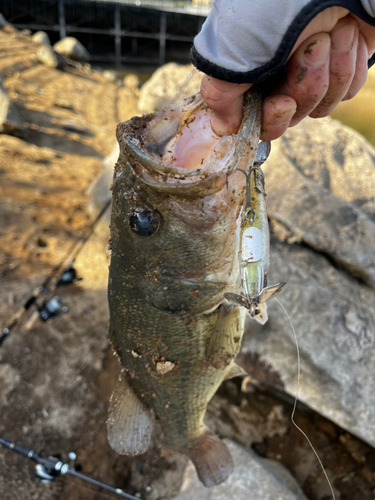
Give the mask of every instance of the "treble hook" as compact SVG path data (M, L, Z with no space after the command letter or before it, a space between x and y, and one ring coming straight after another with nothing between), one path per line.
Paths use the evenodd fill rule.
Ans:
M246 194L245 213L245 220L247 220L252 226L257 216L252 204L251 193L251 175L254 171L254 181L256 186L256 171L259 171L261 165L265 162L268 157L270 153L270 143L262 140L259 144L258 148L254 162L254 165L250 167L248 173L241 169L237 169L244 174L246 178Z
M246 192L245 215L245 219L252 225L254 222L257 216L252 204L251 193L251 176L252 172L258 167L251 166L253 167L250 167L248 173L241 169L237 169L245 175L246 181Z

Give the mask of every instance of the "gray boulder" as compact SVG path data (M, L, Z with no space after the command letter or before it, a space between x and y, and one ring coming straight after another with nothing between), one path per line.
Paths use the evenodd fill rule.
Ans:
M229 440L225 440L233 458L235 466L234 471L227 481L219 485L209 489L205 488L200 482L197 477L194 466L190 462L185 471L181 491L177 498L179 500L229 500L247 500L251 497L251 500L307 500L305 496L295 480L287 470L280 464L277 471L268 461L261 458L251 451Z
M289 281L279 297L291 316L298 338L302 367L299 398L310 407L374 446L375 442L375 423L373 417L375 405L375 380L372 375L375 364L375 262L374 258L375 228L374 208L375 176L374 167L375 151L364 139L349 129L330 119L315 121L307 119L276 142L270 158L264 166L266 184L268 211L274 236L271 251L269 282ZM252 374L252 360L259 357L265 372L259 376L263 384L269 373L274 375L267 380L270 386L279 381L278 387L293 395L296 391L297 357L294 339L289 323L279 304L271 300L268 305L269 321L262 327L252 322L243 342L239 363Z
M14 103L10 101L8 94L6 90L0 80L0 133L3 133L13 135L18 135L24 131L24 119L22 113Z
M0 14L0 29L5 27L8 26L9 26L9 24L1 13Z
M306 118L298 127L287 133L276 143L270 159L265 165L265 174L269 196L267 201L268 213L271 219L284 228L287 239L302 243L328 255L350 274L363 280L371 287L375 288L375 197L375 151L363 138L334 120L326 119L319 122Z
M32 40L36 43L40 45L45 45L49 46L51 45L49 37L44 31L38 31L32 35Z
M90 54L82 44L76 38L72 37L65 37L58 42L53 46L54 50L64 56L76 61L87 62L90 60Z

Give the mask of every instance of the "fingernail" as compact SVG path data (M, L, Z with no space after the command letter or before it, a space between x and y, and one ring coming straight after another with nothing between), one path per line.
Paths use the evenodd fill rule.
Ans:
M325 37L319 38L309 43L306 47L303 54L304 63L306 63L308 67L313 67L311 68L319 67L327 61L330 49L330 39L328 35Z
M346 52L350 51L353 47L354 39L358 29L356 25L345 25L332 32L331 37L332 50L339 52Z

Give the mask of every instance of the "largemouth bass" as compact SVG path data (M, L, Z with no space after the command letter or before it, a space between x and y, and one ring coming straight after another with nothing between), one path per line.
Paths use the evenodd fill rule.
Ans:
M120 147L120 157L115 167L111 223L111 258L108 294L110 313L110 337L120 358L123 369L120 380L111 398L108 435L112 448L122 455L143 453L149 446L154 423L161 429L165 445L191 458L204 485L209 487L226 480L234 466L227 447L206 428L203 421L207 405L223 380L243 372L233 361L239 350L247 310L224 299L226 292L240 292L241 285L238 255L239 251L241 213L246 189L245 178L238 168L246 169L253 163L259 140L261 110L260 97L250 93L245 102L244 118L238 134L218 137L211 131L209 110L199 94L157 113L135 118L118 126L117 136Z

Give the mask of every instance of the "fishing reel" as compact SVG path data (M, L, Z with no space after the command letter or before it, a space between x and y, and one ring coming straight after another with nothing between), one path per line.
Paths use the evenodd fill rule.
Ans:
M38 309L39 315L42 321L46 321L53 318L57 318L68 311L68 309L65 305L65 301L56 295L51 298L45 300L42 306ZM76 269L72 265L74 261L72 259L64 269L59 279L54 284L55 288L68 285L81 280L83 279L79 277L78 278ZM29 301L32 299L31 297Z
M72 259L64 269L61 276L60 277L55 283L55 287L63 286L71 284L82 280L82 278L77 276L77 272L73 265L72 265L74 261Z
M70 452L68 456L71 463L71 465L63 462L60 455L56 455L48 457L48 459L43 459L39 454L39 463L35 466L34 473L35 477L43 484L48 484L52 482L61 475L66 474L69 470L72 465L73 468L73 463L76 458L76 454L74 452Z
M113 487L95 479L85 475L80 472L81 468L80 464L74 465L77 456L74 452L70 452L67 457L58 454L44 459L41 453L24 447L9 440L0 437L0 445L29 459L36 463L35 470L35 477L43 483L51 483L55 479L61 475L68 474L111 492L117 495L130 500L139 500L139 498L124 492L122 489Z
M38 463L35 467L34 472L35 478L39 480L42 484L48 484L52 482L59 474L52 465L50 466L43 465ZM51 460L54 457L50 457Z
M52 318L56 318L62 315L68 311L68 309L65 305L65 301L61 298L57 296L53 296L52 298L45 300L42 306L38 310L40 319L45 322Z

